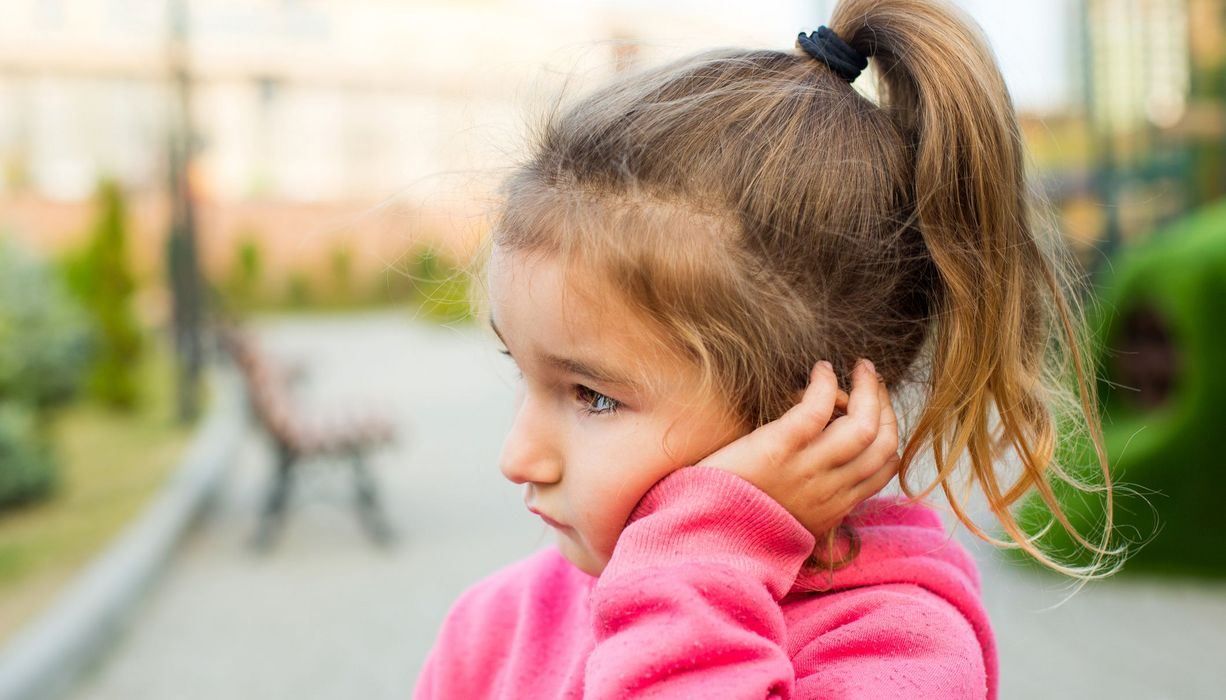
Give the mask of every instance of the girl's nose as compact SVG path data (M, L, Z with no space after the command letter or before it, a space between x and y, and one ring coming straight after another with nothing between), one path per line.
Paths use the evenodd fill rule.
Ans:
M516 410L511 428L505 439L499 461L500 470L507 479L517 484L530 482L544 484L555 483L561 479L562 472L552 434L548 428L546 407L541 406L521 394L516 402Z

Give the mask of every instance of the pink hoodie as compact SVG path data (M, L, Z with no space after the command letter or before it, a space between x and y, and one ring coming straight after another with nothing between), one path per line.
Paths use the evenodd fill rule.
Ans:
M415 699L536 698L996 698L996 652L991 628L979 598L979 577L970 556L947 535L933 510L897 499L875 498L859 506L848 521L861 538L861 551L852 564L832 574L801 569L815 539L777 502L740 477L712 468L688 467L668 475L643 497L618 541L610 563L598 579L584 574L551 547L493 574L464 593L449 613L417 684Z

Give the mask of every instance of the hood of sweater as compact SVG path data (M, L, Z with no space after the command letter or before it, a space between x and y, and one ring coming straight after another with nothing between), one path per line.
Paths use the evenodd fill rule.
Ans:
M996 677L997 658L993 633L980 599L980 579L974 561L963 547L946 530L938 514L929 507L902 497L880 497L865 501L845 521L859 539L860 551L850 563L831 572L828 567L803 567L790 593L830 592L883 584L913 584L943 598L956 608L971 625L983 649L985 666L989 677Z

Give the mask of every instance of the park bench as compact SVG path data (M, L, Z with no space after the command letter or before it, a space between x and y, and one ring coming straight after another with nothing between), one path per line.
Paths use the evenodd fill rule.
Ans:
M267 550L284 524L292 485L305 462L346 460L352 469L357 513L365 531L379 545L389 545L395 536L382 509L376 481L369 470L369 452L394 441L394 430L387 418L369 411L324 414L304 412L292 395L291 386L299 372L290 367L278 364L260 349L249 333L234 328L221 333L223 344L235 362L246 386L251 415L271 440L276 456L275 471L263 503L258 528L251 544L260 550Z

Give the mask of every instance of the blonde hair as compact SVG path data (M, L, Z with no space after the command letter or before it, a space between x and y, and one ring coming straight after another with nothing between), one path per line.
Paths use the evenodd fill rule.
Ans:
M924 385L924 408L907 432L900 477L903 491L916 500L940 487L959 519L976 535L999 546L1019 547L1052 569L1080 578L1103 576L1118 568L1121 548L1111 548L1111 492L1074 264L1056 238L1038 236L1025 188L1023 147L1010 97L986 42L972 22L936 0L842 0L832 16L831 29L875 64L880 103L862 96L824 65L801 52L723 50L704 53L618 80L544 120L532 156L507 179L493 243L507 249L562 255L610 286L672 345L696 360L751 428L774 420L790 407L817 359L829 359L844 380L857 357L870 357L890 386L912 381ZM1075 569L1039 549L1009 508L1035 489L1063 528L1096 555L1092 566ZM1106 493L1108 518L1098 543L1075 531L1056 500L1052 480ZM1057 461L1057 438L1071 414L1096 448L1105 487L1082 484ZM965 454L968 484L976 484L1010 540L997 540L974 523L954 486L956 467ZM919 490L906 478L924 447L931 448L936 474ZM1006 478L1001 462L1011 452L1021 467Z

